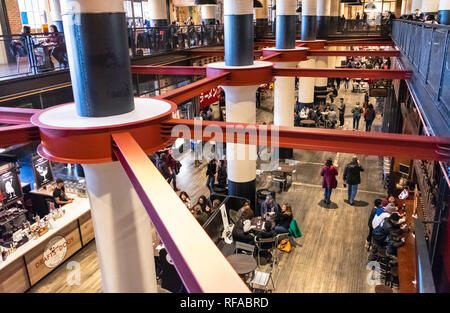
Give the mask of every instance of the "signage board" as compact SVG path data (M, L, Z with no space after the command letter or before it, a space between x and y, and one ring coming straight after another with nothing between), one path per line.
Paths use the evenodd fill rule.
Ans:
M16 167L13 167L6 171L0 174L0 190L2 194L1 197L4 205L7 205L18 200L22 198L23 195L20 180L17 171Z
M32 159L32 167L35 179L36 185L36 189L40 189L46 185L53 182L54 178L53 177L52 169L50 161L44 158L37 156Z

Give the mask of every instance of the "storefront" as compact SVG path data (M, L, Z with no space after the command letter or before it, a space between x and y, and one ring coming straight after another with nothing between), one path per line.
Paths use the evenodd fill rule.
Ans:
M0 248L1 252L0 267L0 292L25 292L91 241L95 237L90 212L90 206L83 180L73 181L65 181L65 190L67 197L73 199L73 203L65 204L58 209L53 197L53 191L55 187L55 180L52 163L45 159L38 156L33 157L31 166L34 176L34 184L22 183L19 174L18 164L13 155L2 154L1 158L2 162L0 166L0 189L1 193L0 214Z

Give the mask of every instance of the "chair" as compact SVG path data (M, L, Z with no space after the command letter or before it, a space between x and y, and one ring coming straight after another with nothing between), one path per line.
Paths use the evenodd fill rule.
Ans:
M239 249L240 250L244 251L249 253L243 253L245 254L253 254L256 246L248 244L242 242L236 241L235 244L235 249L234 253L237 254Z
M253 292L270 293L275 290L275 287L272 275L273 271L273 264L270 265L270 272L255 271L253 277L253 278L250 283L250 288L251 288ZM272 283L272 289L268 289L269 281L273 282Z
M273 171L272 174L272 181L280 183L280 192L285 191L287 186L287 180L286 173L285 173L281 171Z
M255 243L257 250L257 263L259 267L261 265L260 260L260 253L263 252L273 252L276 240L276 237L271 238L267 238L261 239L257 237L255 237ZM270 248L263 248L261 247L265 244L271 244Z

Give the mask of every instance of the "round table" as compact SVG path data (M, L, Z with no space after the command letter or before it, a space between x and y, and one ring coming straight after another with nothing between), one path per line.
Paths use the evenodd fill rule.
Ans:
M310 120L306 119L307 120L303 120L299 123L302 125L306 127L311 127L315 126L316 122L314 120Z
M240 254L233 254L227 257L228 261L235 270L239 275L243 275L248 274L254 271L257 267L257 263L255 259L252 255Z

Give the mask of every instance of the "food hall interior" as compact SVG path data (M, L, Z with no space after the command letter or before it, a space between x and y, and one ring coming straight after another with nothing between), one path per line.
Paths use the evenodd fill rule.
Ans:
M83 42L74 41L71 24L64 19L64 0L52 0L42 6L29 6L29 1L10 0L0 6L0 42L0 293L100 293L117 292L192 293L202 292L273 293L447 293L450 289L449 225L450 99L445 87L450 82L447 10L440 0L414 8L409 1L270 0L242 1L242 7L229 0L207 1L178 1L174 0L114 1L108 8L103 0L94 1L102 13L84 23L104 29L118 27L116 40L88 30ZM237 21L239 15L250 16L245 25ZM80 271L68 280L67 271ZM8 2L21 2L15 10ZM29 17L45 15L45 21ZM117 21L102 15L116 15Z

